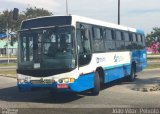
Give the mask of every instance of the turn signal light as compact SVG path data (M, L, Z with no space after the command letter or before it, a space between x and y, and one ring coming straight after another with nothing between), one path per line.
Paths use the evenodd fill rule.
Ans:
M75 78L70 78L70 83L73 83L75 80Z

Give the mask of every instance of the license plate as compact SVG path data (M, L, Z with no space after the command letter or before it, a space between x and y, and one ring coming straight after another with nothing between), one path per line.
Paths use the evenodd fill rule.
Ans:
M68 85L66 84L58 84L57 87L58 89L62 89L63 87L63 89L68 88Z

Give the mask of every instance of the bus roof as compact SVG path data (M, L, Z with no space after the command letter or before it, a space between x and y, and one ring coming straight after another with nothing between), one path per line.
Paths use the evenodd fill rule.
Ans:
M118 24L111 23L104 21L102 21L90 18L80 16L74 15L67 15L69 16L62 15L58 16L60 15L56 16L46 16L34 18L28 19L23 21L22 23L24 23L29 21L31 21L29 22L34 21L34 24L36 20L43 20L43 23L45 19L50 19L51 22L51 18L60 17L70 17L71 19L71 23L72 25L76 25L76 22L80 22L84 23L93 24L98 26L102 26L111 28L118 29L126 31L136 32L137 33L144 34L144 31L140 29L137 29L121 25L116 25ZM31 26L33 24L32 22ZM23 27L20 28L23 29ZM48 24L49 26L49 23Z
M121 25L119 25L112 23L104 21L102 21L98 20L85 17L75 15L71 15L72 17L72 23L79 22L87 23L97 25L111 28L123 30L128 31L134 32L142 34L144 34L144 31L143 30L134 28Z

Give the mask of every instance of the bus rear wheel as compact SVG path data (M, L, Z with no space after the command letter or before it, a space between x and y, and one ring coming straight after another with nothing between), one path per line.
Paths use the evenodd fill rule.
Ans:
M131 72L128 78L128 81L133 82L135 79L135 74L136 76L135 72L136 74L135 70L135 66L134 63L131 67Z
M98 95L100 90L100 80L99 73L96 71L94 75L94 86L92 90L92 94L94 95Z

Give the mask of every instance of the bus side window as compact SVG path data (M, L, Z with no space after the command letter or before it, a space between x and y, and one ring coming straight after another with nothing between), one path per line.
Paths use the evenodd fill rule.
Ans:
M145 44L146 46L145 41L145 36L143 34L142 37L143 48L145 48Z
M93 43L94 41L93 46L94 52L101 52L105 51L104 46L103 36L103 32L101 31L103 31L101 27L94 27L92 28L93 38Z
M138 47L139 49L143 49L144 48L143 45L143 40L141 35L139 34L137 35L138 41Z
M89 35L89 31L87 29L86 31L84 30L79 31L81 30L77 30L77 36L78 46L79 54L85 54L86 52L86 54L91 52L90 39Z
M123 32L125 43L125 48L131 50L132 49L131 46L131 41L130 37L129 32Z
M87 29L83 31L82 30L81 41L82 39L83 51L85 53L90 53L91 51L90 38L90 34L88 29Z
M91 52L90 37L90 31L86 29L82 30L84 29L80 30L77 30L77 41L78 49L79 61L78 59L79 66L83 66L89 64L89 63L91 59Z
M125 48L125 44L122 32L118 30L116 32L116 46L117 50L124 50Z
M137 40L137 35L134 33L132 33L132 48L133 50L138 49Z
M111 51L115 50L116 46L115 47L114 35L113 30L109 29L105 29L104 32L104 39L105 47L106 51Z

